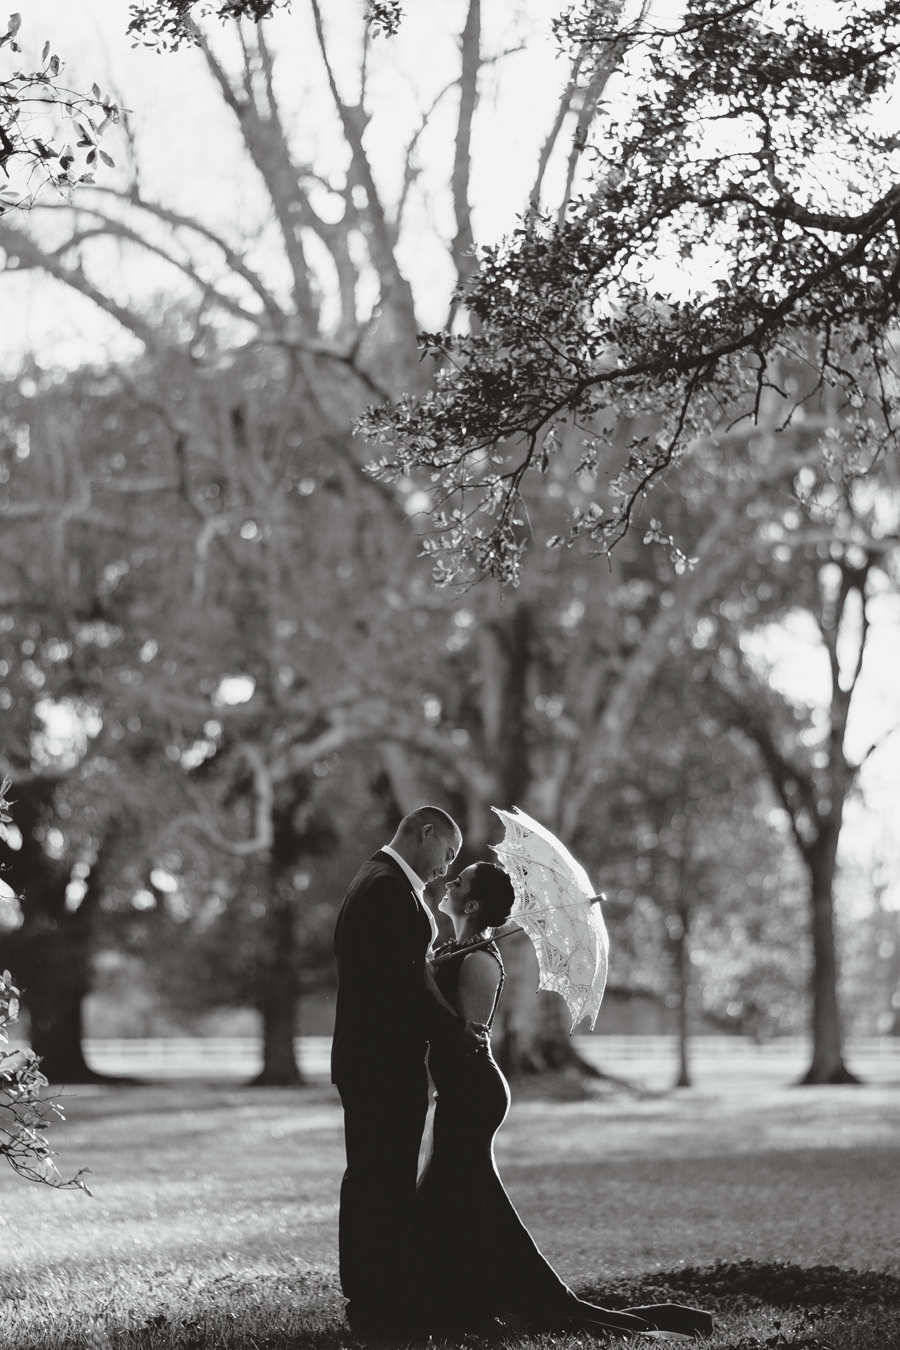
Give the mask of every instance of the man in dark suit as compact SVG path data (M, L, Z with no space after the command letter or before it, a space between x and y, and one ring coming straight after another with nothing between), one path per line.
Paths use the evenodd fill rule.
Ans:
M437 928L424 902L424 886L446 872L462 846L461 832L450 816L436 807L422 807L403 818L391 843L364 864L349 887L334 930L338 985L332 1057L332 1081L338 1086L344 1111L347 1166L341 1186L339 1236L341 1285L348 1300L347 1317L352 1330L380 1334L402 1331L411 1318L411 1292L405 1288L403 1271L415 1193L418 1154L427 1111L428 1087L425 1059L428 1041L454 1042L462 1053L473 1053L486 1041L486 1029L461 1019L438 992L425 959Z

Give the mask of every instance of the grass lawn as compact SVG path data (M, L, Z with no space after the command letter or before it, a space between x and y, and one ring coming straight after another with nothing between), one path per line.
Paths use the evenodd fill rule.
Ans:
M764 1346L831 1347L835 1350L900 1350L900 1084L885 1082L859 1088L801 1089L750 1079L660 1096L600 1095L585 1101L551 1101L522 1093L498 1141L498 1162L511 1194L538 1241L568 1283L610 1303L676 1298L718 1311L718 1329L709 1350ZM343 1326L337 1274L337 1194L342 1165L341 1110L331 1087L267 1090L182 1082L134 1088L79 1087L67 1095L67 1122L54 1131L62 1171L88 1166L94 1198L27 1185L7 1171L0 1175L0 1350L125 1347L337 1349L362 1345ZM576 1350L591 1338L521 1336L514 1342L525 1350Z

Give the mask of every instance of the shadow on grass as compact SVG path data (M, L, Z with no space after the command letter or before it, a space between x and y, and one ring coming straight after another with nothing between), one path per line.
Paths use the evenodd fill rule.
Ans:
M884 1272L847 1269L833 1265L805 1267L783 1262L766 1263L745 1260L735 1263L721 1262L706 1268L688 1267L662 1275L653 1274L633 1281L623 1280L609 1282L579 1290L581 1296L614 1308L649 1302L684 1301L735 1307L761 1303L775 1308L873 1306L900 1309L900 1278Z

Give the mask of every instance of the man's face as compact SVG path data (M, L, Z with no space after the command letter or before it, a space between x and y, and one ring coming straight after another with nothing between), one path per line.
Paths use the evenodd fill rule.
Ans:
M423 827L421 834L421 844L420 863L418 871L423 880L427 883L445 875L458 854L462 841L458 833L437 829L429 823Z

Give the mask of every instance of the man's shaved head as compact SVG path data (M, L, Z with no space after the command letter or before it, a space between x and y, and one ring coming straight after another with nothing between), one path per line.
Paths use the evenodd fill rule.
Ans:
M401 820L391 846L426 883L446 874L462 845L462 832L448 813L437 807L427 805L415 809Z
M397 833L404 835L419 832L424 825L429 824L439 831L443 831L448 834L461 836L461 832L457 824L447 812L437 807L428 805L417 808L409 813L401 820Z

